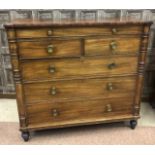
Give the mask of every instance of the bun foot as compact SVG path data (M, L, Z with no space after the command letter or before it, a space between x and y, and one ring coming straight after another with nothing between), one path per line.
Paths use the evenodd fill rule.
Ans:
M26 142L29 140L30 136L29 132L22 132L21 137L22 135L23 140Z
M135 128L137 125L137 120L132 120L131 119L130 124L131 129L135 129Z

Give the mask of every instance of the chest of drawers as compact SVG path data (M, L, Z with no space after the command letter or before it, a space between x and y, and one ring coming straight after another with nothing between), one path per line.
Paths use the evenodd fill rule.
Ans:
M15 83L18 109L19 114L20 128L22 132L22 137L26 142L29 138L29 131L53 128L57 128L70 126L96 124L105 122L130 121L131 128L135 128L139 116L141 92L142 88L144 66L147 49L151 22L137 21L123 21L116 21L66 21L53 22L45 21L18 21L6 24L5 26L7 33Z

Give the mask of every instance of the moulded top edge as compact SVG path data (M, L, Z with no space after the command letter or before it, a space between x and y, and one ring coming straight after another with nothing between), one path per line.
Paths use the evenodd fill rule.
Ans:
M40 27L57 26L55 27L64 26L95 26L112 25L146 25L150 25L154 22L150 21L141 20L125 19L114 19L106 20L108 19L103 19L101 20L16 20L9 23L4 24L5 27L8 28L12 28L33 27Z

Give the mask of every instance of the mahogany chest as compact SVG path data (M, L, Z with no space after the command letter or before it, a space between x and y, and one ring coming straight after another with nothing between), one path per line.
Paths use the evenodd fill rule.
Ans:
M19 21L13 22L5 25L9 44L10 54L12 62L13 72L16 90L17 103L20 123L20 129L22 132L22 136L25 141L29 141L29 132L32 131L44 129L81 125L95 124L107 122L130 121L131 128L134 129L137 123L139 117L141 94L143 79L143 74L148 43L150 26L152 22L124 20L120 21L114 20L104 21L24 21Z

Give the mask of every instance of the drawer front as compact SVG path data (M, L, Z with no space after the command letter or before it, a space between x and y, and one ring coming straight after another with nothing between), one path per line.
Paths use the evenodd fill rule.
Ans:
M58 102L54 104L47 104L45 103L37 105L38 106L34 105L27 106L28 117L28 121L29 125L42 123L42 125L45 123L49 123L54 126L61 125L73 124L75 123L90 122L93 120L99 120L101 119L105 121L107 118L110 119L114 119L115 116L120 116L120 119L122 115L131 115L132 113L133 97L129 97L131 98L123 98L107 99L103 99L82 101L70 102Z
M117 78L110 78L88 79L63 81L51 82L47 82L28 84L24 84L25 100L27 104L36 103L34 102L50 101L54 102L64 100L77 100L81 99L100 98L105 98L122 97L133 96L135 92L136 76L128 78L127 77Z
M20 57L23 58L27 59L32 58L37 58L54 57L67 57L80 56L81 49L80 40L46 40L42 40L38 41L28 41L20 42L18 43L19 53Z
M129 34L141 34L142 32L142 26L101 26L103 27L99 26L101 27L77 27L59 28L54 28L50 27L46 28L33 28L27 29L21 28L23 29L17 29L16 32L16 37L19 38L35 38L57 36L77 36L94 35L104 35L104 34L108 35L112 35ZM13 39L14 37L14 31L10 30L9 32L8 30L8 37L9 39Z
M23 80L45 80L69 78L75 78L83 76L87 77L96 75L101 76L108 76L124 74L136 73L137 71L137 64L138 58L136 57L108 57L110 58L94 57L96 58L90 57L88 58L84 57L86 58L67 59L59 60L45 60L39 61L41 60L31 61L24 61L21 66Z
M86 39L85 42L85 54L88 56L101 55L118 54L135 54L139 52L139 51L141 40L142 39L134 37L129 38L125 38L125 37L123 38L106 38L90 39Z

